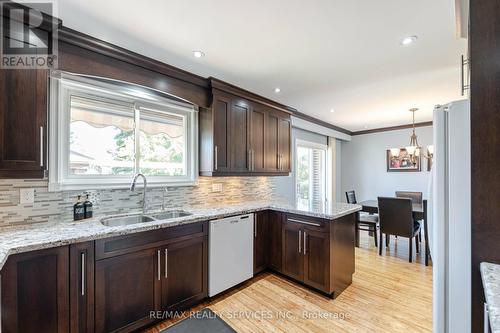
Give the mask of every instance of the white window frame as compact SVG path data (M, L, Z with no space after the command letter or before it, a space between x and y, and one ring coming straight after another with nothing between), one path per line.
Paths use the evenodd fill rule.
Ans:
M319 143L307 141L306 140L296 139L295 142L295 159L294 164L295 162L294 187L294 193L295 201L297 204L298 197L297 193L298 173L298 156L297 151L299 146L301 147L315 149L320 149L325 151L325 182L327 182L325 188L325 200L324 205L327 206L331 200L329 193L329 189L328 184L331 179L329 175L330 171L329 164L330 156L330 151L328 146ZM312 192L312 183L310 180L310 192ZM311 201L309 201L309 209L311 209Z
M132 108L135 126L137 126L140 115L140 109L144 108L183 116L186 142L186 154L185 158L186 176L147 176L149 186L185 186L196 185L198 180L198 108L190 103L164 97L147 88L129 83L74 74L64 72L52 71L50 77L49 136L49 191L96 189L123 188L129 187L133 175L69 175L69 142L70 110L71 96L91 97L93 99L111 99ZM139 142L136 130L135 145L135 152L139 152ZM137 158L134 165L137 173L140 162Z

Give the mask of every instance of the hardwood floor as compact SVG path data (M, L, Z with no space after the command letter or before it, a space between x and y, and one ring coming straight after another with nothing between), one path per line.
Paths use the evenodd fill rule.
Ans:
M432 266L424 267L423 262L423 255L418 255L414 263L408 263L408 240L392 237L389 250L383 251L383 256L379 256L373 244L373 238L369 238L362 232L360 247L356 249L356 272L353 278L353 284L334 300L328 298L277 275L266 272L218 297L199 305L191 310L196 311L208 306L219 315L238 332L406 332L432 332ZM149 333L156 333L170 326L180 319L176 319L163 322L145 331Z

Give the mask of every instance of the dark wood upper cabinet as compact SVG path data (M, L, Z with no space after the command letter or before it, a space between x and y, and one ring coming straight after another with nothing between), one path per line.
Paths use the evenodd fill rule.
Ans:
M1 332L8 333L65 333L69 332L69 255L68 246L31 252L11 256L3 268L1 276L1 309L2 313Z
M207 176L286 175L290 172L290 152L291 140L290 131L291 127L290 113L254 99L235 88L223 90L219 86L212 89L212 106L208 109L201 109L200 114L200 175ZM240 91L241 95L235 94Z
M266 269L267 266L268 248L269 243L268 238L268 211L263 211L255 213L254 226L254 275Z
M279 117L278 128L278 157L279 155L278 164L278 168L280 172L284 172L289 173L291 170L291 160L290 162L291 154L291 122L289 118Z
M90 333L94 332L94 267L95 260L94 251L94 241L89 242L73 244L69 246L70 256L70 329L71 333Z
M193 305L207 296L208 292L208 241L207 236L201 236L174 243L162 248L163 262L161 263L162 271L162 309L170 311L178 311L183 310Z
M0 69L0 93L2 97L0 101L0 178L43 178L45 169L47 128L47 94L48 74L47 70L17 69Z
M251 129L250 124L250 109L251 107L249 103L241 99L233 98L230 115L230 122L231 126L230 129L231 155L231 161L230 165L231 171L238 172L246 172L251 171L250 160L250 141L249 143Z
M266 149L265 145L266 135L266 123L267 113L265 109L256 105L252 107L250 119L251 119L250 128L250 171L257 172L261 172L266 171L265 151Z
M95 332L131 332L152 322L156 319L150 317L150 312L160 310L161 306L160 290L161 286L161 250L152 248L97 261L95 265Z

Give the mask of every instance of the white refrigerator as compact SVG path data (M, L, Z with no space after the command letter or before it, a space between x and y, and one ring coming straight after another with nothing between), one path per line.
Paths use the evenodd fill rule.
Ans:
M429 214L430 218L430 245L433 262L433 324L435 333L451 333L470 332L471 328L471 196L471 160L470 137L470 100L463 100L435 107L433 117L434 155L432 173L432 197Z

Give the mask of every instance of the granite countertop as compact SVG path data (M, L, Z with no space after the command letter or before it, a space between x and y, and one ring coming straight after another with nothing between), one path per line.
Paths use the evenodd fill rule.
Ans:
M99 221L105 216L98 216L94 218L80 221L64 221L49 223L42 223L20 227L12 227L0 229L0 271L9 255L13 254L54 247L75 243L122 235L197 222L216 219L228 216L243 214L270 209L283 212L294 213L306 216L316 217L333 220L361 210L362 206L343 203L335 203L323 210L302 210L290 204L254 201L250 202L239 203L176 208L186 210L193 215L178 218L120 226L104 226Z
M483 284L486 301L488 305L488 309L490 322L490 328L493 333L500 333L500 265L496 264L489 263L483 262L480 266L481 275Z

